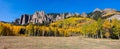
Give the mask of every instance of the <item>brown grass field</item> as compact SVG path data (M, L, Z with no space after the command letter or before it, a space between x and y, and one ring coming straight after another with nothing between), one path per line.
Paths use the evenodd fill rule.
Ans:
M105 39L99 39L85 38L77 36L75 37L28 37L14 36L1 36L0 39L0 49L120 49L120 40Z

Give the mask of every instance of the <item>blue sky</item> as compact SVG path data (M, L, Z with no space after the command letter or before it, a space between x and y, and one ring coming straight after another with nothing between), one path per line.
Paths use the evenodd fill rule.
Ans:
M120 10L120 0L0 0L0 21L12 22L13 21L17 18L18 18L23 14L32 14L36 11L41 11L41 10L46 12L47 13L60 13L69 12L73 13L78 12L78 13L87 12L91 12L96 8L104 9L105 8L113 8L119 10Z

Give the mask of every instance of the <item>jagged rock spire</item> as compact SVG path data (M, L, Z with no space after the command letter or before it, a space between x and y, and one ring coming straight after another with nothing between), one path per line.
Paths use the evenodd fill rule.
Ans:
M97 8L92 12L98 11L102 12L102 10L98 8Z

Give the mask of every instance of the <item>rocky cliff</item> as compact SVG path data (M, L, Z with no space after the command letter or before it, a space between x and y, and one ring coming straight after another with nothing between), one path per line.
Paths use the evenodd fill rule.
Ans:
M25 15L22 15L19 21L19 24L23 25L29 23L31 20L31 15L27 14L23 14Z
M58 20L67 18L74 15L75 14L67 13L49 13L47 14L43 11L39 11L41 12L36 12L32 15L26 14L22 15L18 21L17 19L17 23L21 25L28 24L28 23L39 24L45 24L43 23L48 24L52 22L58 21Z
M94 11L90 13L85 13L85 12L81 14L77 13L74 14L70 13L47 13L47 15L44 11L36 12L32 15L27 14L23 14L20 18L15 20L15 23L20 25L24 25L29 23L38 24L51 24L49 23L57 21L61 19L65 19L72 16L76 15L77 17L77 15L83 17L91 18L97 20L98 18L111 19L115 18L120 20L120 12L118 12L118 11L114 9L108 8L102 10L98 8L94 9L96 10L92 10Z
M87 17L92 18L96 20L99 18L102 18L106 19L110 17L110 19L113 19L114 17L119 17L120 18L118 15L120 15L120 11L119 13L118 11L114 9L108 8L102 10L98 8L97 8L92 12L87 15L89 16ZM114 16L113 17L113 15L114 15ZM118 19L119 18L117 18L117 19Z

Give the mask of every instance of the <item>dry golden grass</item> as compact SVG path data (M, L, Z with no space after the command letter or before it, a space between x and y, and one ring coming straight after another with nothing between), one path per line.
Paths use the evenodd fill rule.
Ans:
M0 49L120 49L120 40L116 40L104 39L97 39L85 38L77 36L78 37L26 37L12 36L3 36L1 37L0 38Z

